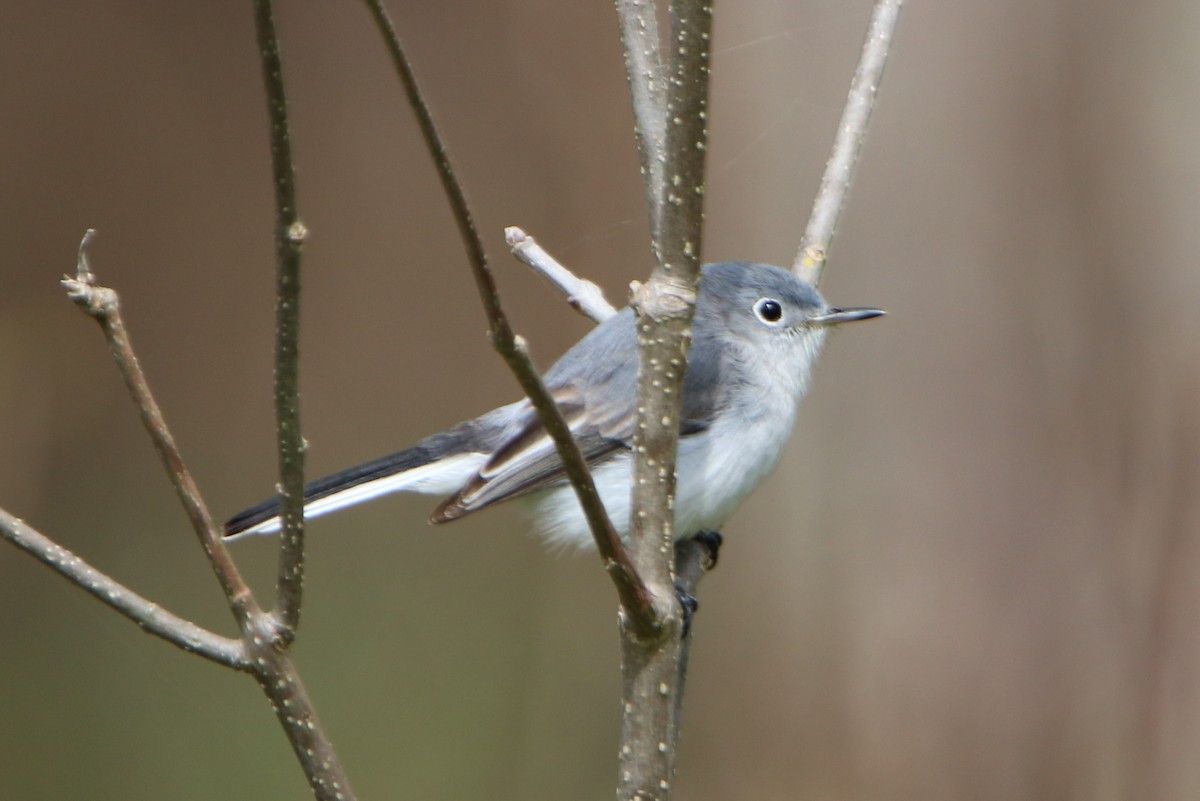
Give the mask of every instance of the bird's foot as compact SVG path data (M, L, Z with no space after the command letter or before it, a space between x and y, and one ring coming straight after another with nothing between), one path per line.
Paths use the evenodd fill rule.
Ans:
M705 530L698 532L692 536L693 540L700 543L705 546L709 554L709 563L706 568L709 572L716 567L718 560L720 549L723 543L723 536L717 531Z

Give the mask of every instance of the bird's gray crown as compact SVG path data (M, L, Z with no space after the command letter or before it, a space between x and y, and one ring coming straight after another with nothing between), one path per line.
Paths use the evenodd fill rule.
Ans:
M706 265L703 269L701 301L706 295L710 298L761 297L774 297L779 300L813 312L823 310L826 304L819 292L812 285L786 270L771 265L749 262L723 262Z

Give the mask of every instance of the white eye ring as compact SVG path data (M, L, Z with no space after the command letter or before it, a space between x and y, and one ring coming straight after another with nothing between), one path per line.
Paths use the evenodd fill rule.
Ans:
M781 325L784 317L783 307L780 301L772 298L761 298L754 303L753 310L759 320L768 325L775 326Z

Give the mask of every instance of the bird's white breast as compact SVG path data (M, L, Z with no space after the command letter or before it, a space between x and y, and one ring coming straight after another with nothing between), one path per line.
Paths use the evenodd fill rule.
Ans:
M740 372L745 379L707 430L681 439L677 465L675 537L684 538L703 530L717 530L775 468L792 431L798 403L806 390L812 367L824 338L819 331L781 349L748 351ZM534 497L538 531L553 545L587 547L593 540L572 488L564 485ZM631 507L631 455L625 451L594 468L593 475L599 494L619 535L628 536Z

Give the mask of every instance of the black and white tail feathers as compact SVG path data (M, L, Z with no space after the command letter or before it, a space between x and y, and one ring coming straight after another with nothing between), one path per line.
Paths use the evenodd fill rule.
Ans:
M479 442L477 427L481 419L461 424L450 430L430 437L413 447L318 479L305 486L304 511L308 519L393 492L404 491L435 494L453 493L487 460L487 454L469 450ZM275 497L241 512L224 523L224 538L231 539L246 535L275 533L281 529L279 498Z

